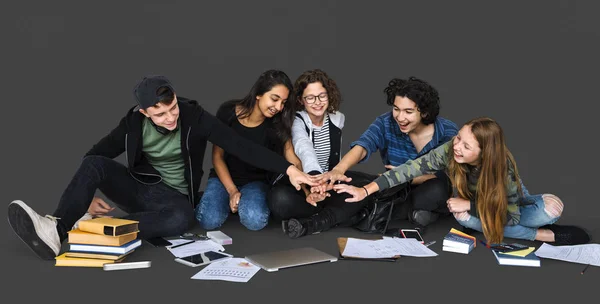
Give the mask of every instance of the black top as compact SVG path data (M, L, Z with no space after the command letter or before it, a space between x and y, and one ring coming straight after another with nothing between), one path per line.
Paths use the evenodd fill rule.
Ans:
M222 104L217 112L216 117L234 130L240 136L269 149L281 155L283 152L279 143L280 141L277 137L273 126L270 119L265 119L265 121L258 126L254 127L247 127L241 124L236 116L235 109L236 101L229 101ZM250 182L259 181L270 183L272 179L276 177L270 172L252 165L231 154L225 151L224 156L224 160L235 186L240 187ZM261 162L268 162L270 156L265 154L256 155L261 158ZM210 171L209 177L218 177L213 167Z

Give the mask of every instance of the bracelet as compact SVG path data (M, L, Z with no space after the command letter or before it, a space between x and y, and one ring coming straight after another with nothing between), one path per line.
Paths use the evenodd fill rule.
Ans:
M361 187L365 190L367 196L369 196L369 193L365 186Z

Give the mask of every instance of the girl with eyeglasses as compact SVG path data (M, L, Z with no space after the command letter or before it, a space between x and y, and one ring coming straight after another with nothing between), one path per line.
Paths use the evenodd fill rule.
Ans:
M299 158L304 172L313 175L318 175L328 171L340 161L341 156L342 134L345 118L344 114L338 111L342 99L340 91L335 81L322 70L315 69L304 72L296 81L290 99L298 108L292 129L292 140L295 153ZM275 217L282 220L282 229L289 237L294 238L327 230L341 223L353 224L353 218L362 207L362 204L345 204L345 196L328 193L311 193L309 187L303 187L302 191L296 191L283 179L270 191L268 203L271 211Z

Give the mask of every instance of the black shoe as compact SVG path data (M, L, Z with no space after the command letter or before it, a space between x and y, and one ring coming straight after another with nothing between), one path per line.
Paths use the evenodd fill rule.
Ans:
M431 211L423 210L413 210L410 214L409 221L412 223L417 224L423 227L425 227L436 221L439 217L439 215L438 214Z
M347 220L339 224L339 226L344 227L351 227L357 224L365 218L366 218L368 214L368 210L365 208L363 208L356 213Z
M589 234L583 229L579 227L575 226L559 225L553 224L540 227L540 229L546 229L551 230L554 234L555 241L550 243L553 245L558 245L556 246L565 245L576 245L589 243L591 238Z
M306 235L307 229L307 221L306 219L302 220L291 218L293 219L288 220L286 224L287 228L283 231L291 238L298 238L302 236Z
M297 219L293 218L287 221L284 230L290 238L296 238L307 235L316 234L328 230L333 227L333 220L328 211L324 210L321 212L313 215L307 218Z

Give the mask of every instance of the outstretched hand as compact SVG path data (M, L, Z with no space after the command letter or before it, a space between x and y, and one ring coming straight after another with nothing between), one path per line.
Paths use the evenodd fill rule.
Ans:
M341 193L347 193L353 197L351 197L344 200L347 202L357 202L361 201L367 197L367 195L366 191L362 188L360 188L345 184L337 184L333 186L333 188L338 194Z
M297 190L301 190L301 184L306 184L310 186L319 186L319 181L323 178L319 175L312 176L303 172L296 167L292 165L290 165L285 173L288 175L290 182Z
M338 170L335 169L316 176L320 178L320 184L311 188L311 192L316 193L324 193L328 191L333 189L334 184L339 181L340 182L349 182L353 179L346 176Z

